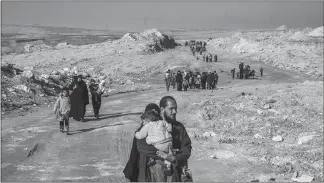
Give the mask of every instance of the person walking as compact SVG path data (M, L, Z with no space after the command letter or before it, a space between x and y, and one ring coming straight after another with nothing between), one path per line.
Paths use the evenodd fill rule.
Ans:
M262 78L263 75L263 69L261 65L260 72Z

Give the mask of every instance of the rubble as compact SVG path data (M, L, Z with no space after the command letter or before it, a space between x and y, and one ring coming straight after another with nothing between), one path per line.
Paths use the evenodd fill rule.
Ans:
M36 45L30 44L28 44L24 46L24 51L28 53L36 52L40 52L53 49L54 48L50 46L45 44Z
M20 75L25 78L30 79L34 78L34 75L32 71L28 70L25 71Z
M30 92L30 89L25 85L16 85L18 86L14 86L13 88L19 90L21 90L25 92Z

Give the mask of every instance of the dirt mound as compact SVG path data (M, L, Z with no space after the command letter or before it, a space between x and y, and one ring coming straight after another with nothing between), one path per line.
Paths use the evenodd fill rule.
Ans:
M136 50L139 52L152 53L153 53L162 51L168 49L172 49L179 45L173 38L162 33L156 29L154 28L155 29L150 29L145 31L141 33L127 33L119 40L117 40L117 43L121 43L125 45L125 47L127 43L133 42L137 42L140 44L134 46L140 48Z
M280 26L276 29L274 30L282 31L287 30L287 26L286 25L282 25Z
M308 35L308 36L317 37L324 37L324 32L323 28L324 28L322 25L321 27L319 27L311 31Z
M54 48L50 46L45 44L36 45L32 44L28 44L24 46L24 51L28 53L37 52L39 52L49 50Z
M257 43L253 43L249 42L245 39L241 38L240 41L233 46L232 51L236 52L237 53L254 53L260 51L262 51L262 47L261 49L260 47Z
M296 32L292 35L288 37L289 40L294 41L307 41L311 40L311 38L303 33L299 31L297 32Z

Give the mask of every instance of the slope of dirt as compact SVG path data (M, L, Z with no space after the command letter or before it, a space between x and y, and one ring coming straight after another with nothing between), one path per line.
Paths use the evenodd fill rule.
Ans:
M315 29L310 32L309 32L308 36L319 37L324 37L324 26L320 26L322 27L319 27Z
M282 25L277 28L275 29L281 31L287 30L287 26L286 25Z
M323 41L321 40L309 38L301 32L297 32L294 30L290 30L286 33L273 31L257 32L240 32L236 33L231 36L214 39L208 42L208 45L215 48L219 54L238 54L242 57L258 62L264 62L279 68L287 70L296 71L307 74L311 76L316 76L322 79L323 73ZM295 41L289 41L290 38Z

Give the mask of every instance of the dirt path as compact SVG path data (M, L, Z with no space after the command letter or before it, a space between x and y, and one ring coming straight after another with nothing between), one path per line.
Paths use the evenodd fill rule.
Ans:
M176 98L179 106L179 112L178 119L186 124L186 113L182 111L187 105L205 100L211 97L229 98L236 95L246 86L259 86L272 83L287 82L294 82L307 78L298 73L288 72L264 65L265 71L264 78L255 80L232 80L228 70L237 66L238 60L232 57L223 57L220 62L206 64L206 68L216 68L225 70L229 73L220 73L219 86L224 89L213 91L190 91L186 93L173 90L169 92L165 91L164 85L157 85L150 91L112 96L103 99L100 120L93 120L91 105L87 106L86 122L76 122L72 120L70 124L71 136L59 133L58 124L52 111L52 106L30 114L12 119L3 119L2 124L2 181L121 181L125 181L122 171L127 161L134 131L139 125L139 115L147 104L152 102L157 103L164 95L171 95ZM195 181L250 181L252 174L266 173L270 169L265 165L260 164L254 159L230 144L217 146L217 150L221 152L223 158L212 162L201 147L202 142L193 140L194 150L189 162L194 175ZM32 147L36 147L34 154L26 156ZM251 63L252 67L257 63ZM249 60L244 62L248 64Z

